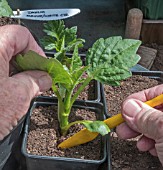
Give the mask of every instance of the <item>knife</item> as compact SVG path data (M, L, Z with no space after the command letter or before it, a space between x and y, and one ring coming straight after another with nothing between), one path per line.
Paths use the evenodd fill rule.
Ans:
M94 139L98 136L98 133L96 132L91 132L85 128L81 130L75 134L58 145L58 148L68 148L82 144L86 143L93 140ZM103 121L108 125L108 126L110 129L114 128L125 121L123 118L121 113L120 113L116 115L111 117L112 118L109 118ZM163 104L163 94L160 95L150 100L145 102L148 105L152 107L159 106L161 104Z
M69 8L67 9L36 9L20 11L13 11L13 15L11 15L11 18L19 19L34 20L44 21L57 20L65 19L71 17L80 13L80 9L75 8L73 9Z

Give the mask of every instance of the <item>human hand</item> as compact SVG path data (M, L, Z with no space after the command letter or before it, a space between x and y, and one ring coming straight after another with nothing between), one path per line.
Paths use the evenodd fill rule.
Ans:
M163 111L163 104L155 108L152 108L144 103L144 102L149 100L161 94L163 94L163 84L134 94L133 94L128 97L125 101L122 106L122 115L126 122L120 125L116 128L116 131L119 137L123 139L127 139L136 137L141 134L143 135L140 138L137 142L137 148L141 151L148 151L153 155L158 157L163 166Z
M0 27L0 85L0 140L1 140L10 133L14 126L16 126L18 122L26 113L29 107L32 98L37 95L42 91L48 90L51 86L52 82L50 76L46 72L40 71L27 71L13 75L13 73L16 73L14 66L12 65L12 61L15 55L19 53L25 53L30 50L33 50L41 55L46 56L42 50L38 45L28 30L24 27L17 25L8 25Z

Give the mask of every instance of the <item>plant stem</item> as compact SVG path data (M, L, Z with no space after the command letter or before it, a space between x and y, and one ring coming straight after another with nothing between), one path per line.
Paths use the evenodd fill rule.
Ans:
M54 83L52 86L53 93L54 92L55 93L58 99L58 101L62 101L62 97L61 97L59 92L56 86L55 85Z
M59 105L58 110L58 114L60 122L61 133L64 134L66 134L67 130L65 132L65 128L69 123L69 121L68 120L71 109L71 100L72 90L68 91L66 91L65 98L64 97L64 102L60 103L59 101L58 103L58 107Z
M92 79L92 77L87 77L83 83L79 88L73 97L71 98L74 87L73 87L68 91L66 90L64 101L61 100L62 99L60 95L57 95L57 97L60 96L60 97L60 101L58 97L58 118L60 125L61 132L64 136L67 132L67 131L71 125L75 124L75 122L69 124L68 117L69 119L69 115L71 111L72 106L75 101L80 93L82 92L86 85L90 84L89 83ZM80 123L81 122L77 122L76 123Z
M89 83L92 79L92 77L87 77L83 83L79 88L72 98L71 101L71 108L73 104L74 103L78 96L84 89Z
M67 113L65 111L65 106L63 102L60 102L58 99L58 118L60 125L61 132L63 135L63 131L64 127L68 125L69 124L68 119Z
M52 85L53 92L55 93L58 99L58 120L60 123L60 128L63 129L61 128L67 125L65 122L66 122L66 118L68 120L66 117L64 111L65 113L65 109L64 104L62 100L62 97L61 97L59 92L55 85Z
M63 128L63 135L66 135L67 132L70 127L75 124L80 123L80 124L84 122L88 122L88 120L80 120L78 121L72 122L68 124L68 125Z
M65 112L68 113L70 113L71 107L71 101L72 91L66 91L65 100L64 98ZM68 115L69 115L70 114L68 114Z

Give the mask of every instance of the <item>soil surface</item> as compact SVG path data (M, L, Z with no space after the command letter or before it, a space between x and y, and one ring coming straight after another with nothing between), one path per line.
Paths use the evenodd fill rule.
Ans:
M0 26L8 25L13 24L18 24L18 20L7 17L0 17Z
M56 156L57 157L61 156L62 157L64 156L72 158L88 159L95 160L100 160L101 158L101 138L100 136L94 140L86 144L85 144L67 149L58 149L57 147L59 143L70 136L71 136L76 132L83 128L83 126L81 125L77 125L73 126L70 128L69 133L66 137L61 137L60 133L58 129L59 125L57 115L57 107L55 106L51 106L47 107L42 107L36 108L32 114L31 119L30 131L28 137L28 141L27 152L31 154L38 155ZM70 117L70 122L77 120L81 120L85 119L90 120L96 120L95 112L90 110L81 109L73 108Z
M105 92L106 96L105 96L107 101L108 113L110 113L112 115L116 114L121 111L121 105L123 100L127 97L132 94L154 86L159 84L161 82L157 82L159 81L153 79L149 79L148 77L137 75L133 75L131 78L127 79L126 80L121 82L121 86L114 86L104 85Z
M129 140L122 140L118 138L115 132L111 132L111 139L110 143L111 149L111 162L112 170L143 170L147 169L152 170L152 169L159 170L163 169L157 157L151 156L149 153L145 152L140 152L136 147L136 142L139 138L133 138ZM114 87L106 85L104 87L106 96L108 111L109 114L114 115L121 112L121 105L125 98L131 94L154 86L161 83L153 79L149 79L148 77L139 76L137 75L133 75L132 77L122 82L121 86L117 87Z

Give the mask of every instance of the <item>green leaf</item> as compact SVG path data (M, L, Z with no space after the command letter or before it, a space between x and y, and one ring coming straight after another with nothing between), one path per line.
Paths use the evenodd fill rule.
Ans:
M110 131L109 127L102 121L87 121L83 122L84 126L90 131L92 132L96 132L101 134L103 136L109 133Z
M70 72L73 72L74 71L82 66L82 61L78 53L78 46L75 46L72 58L71 59Z
M62 20L59 20L55 21L50 21L44 24L44 30L43 30L47 35L48 36L44 36L40 41L40 42L46 50L55 50L57 52L62 53L66 51L64 51L65 45L65 28L64 21Z
M84 71L88 70L89 66L81 66L83 67L79 68L73 72L72 77L72 78L76 85L77 84L82 82L80 78L81 78L81 76L86 72Z
M64 21L62 20L58 20L54 21L48 21L48 22L44 24L44 29L43 31L49 36L56 38L58 40L59 40L63 37L64 33L65 25L64 26Z
M101 69L101 72L96 75L98 76L94 75L94 78L102 83L107 84L114 86L118 86L120 85L120 81L130 77L131 75L132 77L132 75L131 71L127 70L124 69L126 68L121 68L113 66L111 66L106 70L108 71L104 71L107 69Z
M74 40L68 44L65 48L65 51L69 52L69 51L73 50L76 45L80 48L83 47L83 43L86 41L83 39L76 39Z
M130 68L134 66L138 62L140 58L136 53L137 50L141 43L139 40L125 39L123 39L119 36L114 36L116 37L112 37L105 39L101 38L94 43L92 47L88 51L86 58L86 65L90 65L90 69L88 70L88 74L94 78L102 83L113 85L120 85L120 81L125 79L131 76Z
M120 41L119 41L115 47L114 47L112 51L113 55L112 53L113 58L112 63L113 61L114 65L124 65L128 68L130 68L134 66L140 59L141 58L137 55L136 54L137 51L139 46L140 46L141 42L138 40L125 39Z
M67 27L65 30L65 35L66 39L65 43L68 44L74 40L76 39L77 35L76 36L77 31L77 27L75 26L68 29Z
M62 20L59 20L55 21L50 21L45 24L44 25L44 32L48 35L42 38L41 43L43 45L45 49L50 50L51 50L53 46L53 49L57 51L60 55L60 53L64 53L69 52L74 49L77 44L79 48L80 47L83 47L83 43L86 42L82 39L78 39L77 36L77 27L65 28L64 21ZM50 37L52 38L47 38L47 36ZM63 59L59 60L62 61L62 60ZM62 56L64 56L63 54Z
M64 86L69 87L67 86L72 84L72 80L70 75L69 74L64 68L63 66L57 59L53 58L48 59L44 57L40 56L40 55L33 51L30 51L23 55L17 55L16 60L17 64L23 71L28 70L39 70L48 72L49 74L52 78L54 84L59 83L64 84Z
M118 36L114 36L116 37L110 37L106 39L101 38L96 41L93 45L92 48L89 49L86 57L86 65L90 65L91 64L92 66L92 68L93 70L95 66L96 68L96 64L101 65L99 64L104 64L104 62L108 62L111 59L112 55L111 57L111 52L114 47L118 42L122 40L122 37Z
M46 50L52 50L56 49L56 42L53 37L47 36L45 36L43 41L43 39L40 40L40 42L44 47Z
M13 16L13 12L8 3L6 0L0 0L0 16L3 17L10 17L12 14Z

